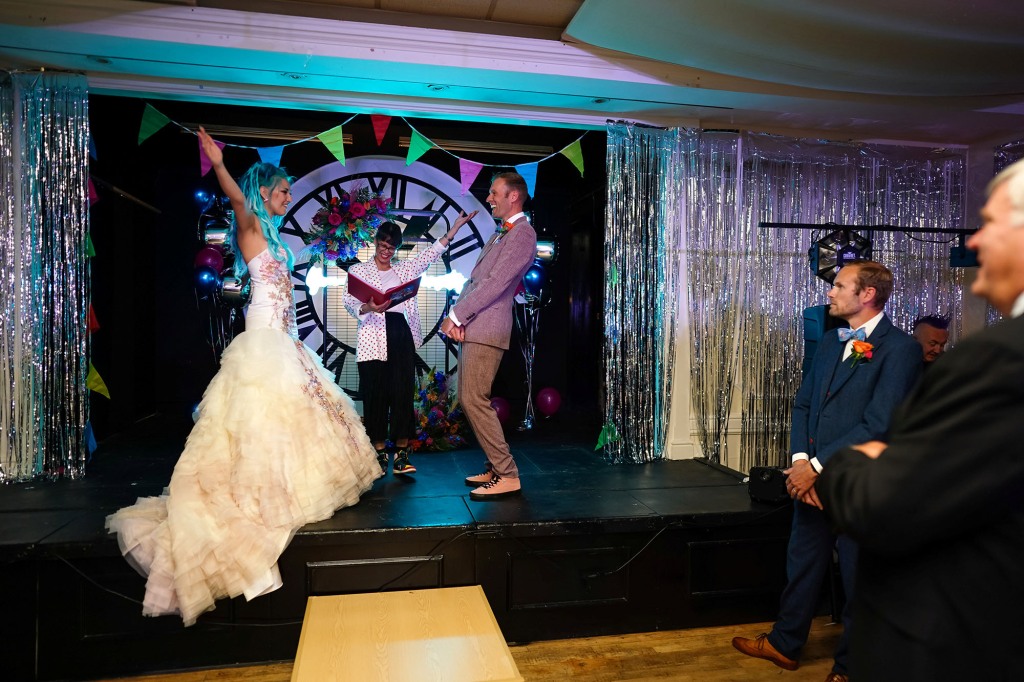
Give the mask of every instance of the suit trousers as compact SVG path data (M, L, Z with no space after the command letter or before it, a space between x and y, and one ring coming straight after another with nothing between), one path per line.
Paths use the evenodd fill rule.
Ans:
M787 558L787 585L781 596L779 617L768 637L769 643L789 658L799 659L801 650L806 642L812 621L815 617L833 557L833 548L838 552L841 576L846 599L842 614L843 632L836 647L834 671L847 674L848 654L852 622L852 609L854 580L857 557L857 544L846 535L836 535L826 515L815 507L796 501Z
M458 399L488 460L488 469L496 475L507 478L519 478L519 472L504 436L502 426L490 402L492 385L504 353L503 349L493 346L465 341L460 344L458 378Z

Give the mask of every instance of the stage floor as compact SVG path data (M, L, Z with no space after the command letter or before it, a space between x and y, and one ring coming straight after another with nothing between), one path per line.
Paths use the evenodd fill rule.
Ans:
M791 515L790 506L773 507L751 501L741 475L699 460L659 461L641 465L608 465L594 448L599 428L557 417L523 433L509 428L509 440L521 472L523 495L499 501L471 502L463 479L482 470L484 455L477 447L414 456L418 472L412 476L385 475L356 505L300 530L279 561L285 587L255 601L226 600L186 630L177 618L142 619L139 604L145 583L120 556L115 539L104 531L104 516L142 496L159 494L166 485L192 423L158 415L102 442L90 461L85 478L0 486L0 572L19 618L4 622L0 636L18 679L78 679L291 658L294 652L307 596L480 584L507 640L515 642L770 620L784 581L784 553Z
M541 421L532 431L509 430L508 438L521 473L523 495L495 502L471 502L463 478L483 470L485 459L480 448L470 447L454 451L420 453L412 458L419 471L411 476L386 475L353 507L339 510L331 519L302 528L301 535L327 531L407 528L483 524L539 524L597 520L637 520L665 517L772 513L778 510L751 502L741 474L706 464L703 460L659 461L641 465L608 465L593 447L598 431L562 423ZM156 416L102 442L86 467L86 476L79 480L38 481L0 487L0 557L54 545L104 541L103 519L110 512L134 502L137 497L159 494L168 482L191 425L187 420Z

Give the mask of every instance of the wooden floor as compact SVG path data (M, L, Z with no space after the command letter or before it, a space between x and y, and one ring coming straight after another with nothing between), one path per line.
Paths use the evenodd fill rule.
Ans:
M832 653L842 626L831 624L826 616L814 620L799 671L787 672L765 661L742 656L730 644L734 636L752 637L771 628L769 623L551 641L511 646L511 652L520 673L529 682L552 682L570 679L598 682L638 682L642 680L720 682L752 682L766 680L785 682L823 681L831 670ZM291 662L260 666L220 669L122 679L117 682L289 682L292 670Z

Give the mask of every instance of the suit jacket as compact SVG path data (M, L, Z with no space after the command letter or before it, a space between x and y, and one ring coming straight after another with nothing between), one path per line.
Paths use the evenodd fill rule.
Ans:
M358 313L362 303L346 291L343 297L343 303L350 314L358 320L357 337L357 362L372 360L387 360L386 314L370 312L363 314ZM447 248L438 240L409 260L392 262L392 268L402 283L422 275L430 265L438 260ZM411 331L415 348L421 346L423 342L420 317L416 297L405 300L405 317ZM373 261L352 265L349 271L381 291L385 289L381 281L380 272Z
M921 371L921 346L909 335L893 326L888 317L884 315L867 340L874 347L871 360L862 360L854 366L850 358L839 364L846 344L838 340L838 330L828 330L820 343L807 375L802 382L794 403L791 434L791 453L806 452L824 467L834 452L842 447L884 437L887 432L893 411L911 390Z
M938 359L894 417L887 448L876 461L848 448L836 455L815 485L829 516L860 543L851 663L854 679L1017 680L1024 674L1017 649L1024 640L1024 449L1024 319L1016 317L970 336Z
M536 256L536 232L524 216L515 222L513 228L498 240L497 232L485 245L473 269L470 279L463 288L457 303L453 307L453 311L460 324L465 326L465 341L489 345L508 350L511 332L513 299L517 288Z

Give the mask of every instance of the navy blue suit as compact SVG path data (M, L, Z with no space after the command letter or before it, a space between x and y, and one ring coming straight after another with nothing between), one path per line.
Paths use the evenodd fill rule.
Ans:
M845 345L838 337L838 330L827 331L797 394L793 410L791 434L791 453L805 452L827 469L830 457L844 446L885 438L892 413L915 384L921 371L921 348L915 339L893 326L887 316L883 316L867 340L873 347L872 358L854 363L852 358L842 361ZM844 632L837 647L834 670L845 674L857 546L846 536L837 537L824 513L815 507L796 501L787 559L787 586L782 596L779 617L768 639L777 650L796 660L806 640L837 540L841 572L848 602L843 614Z

